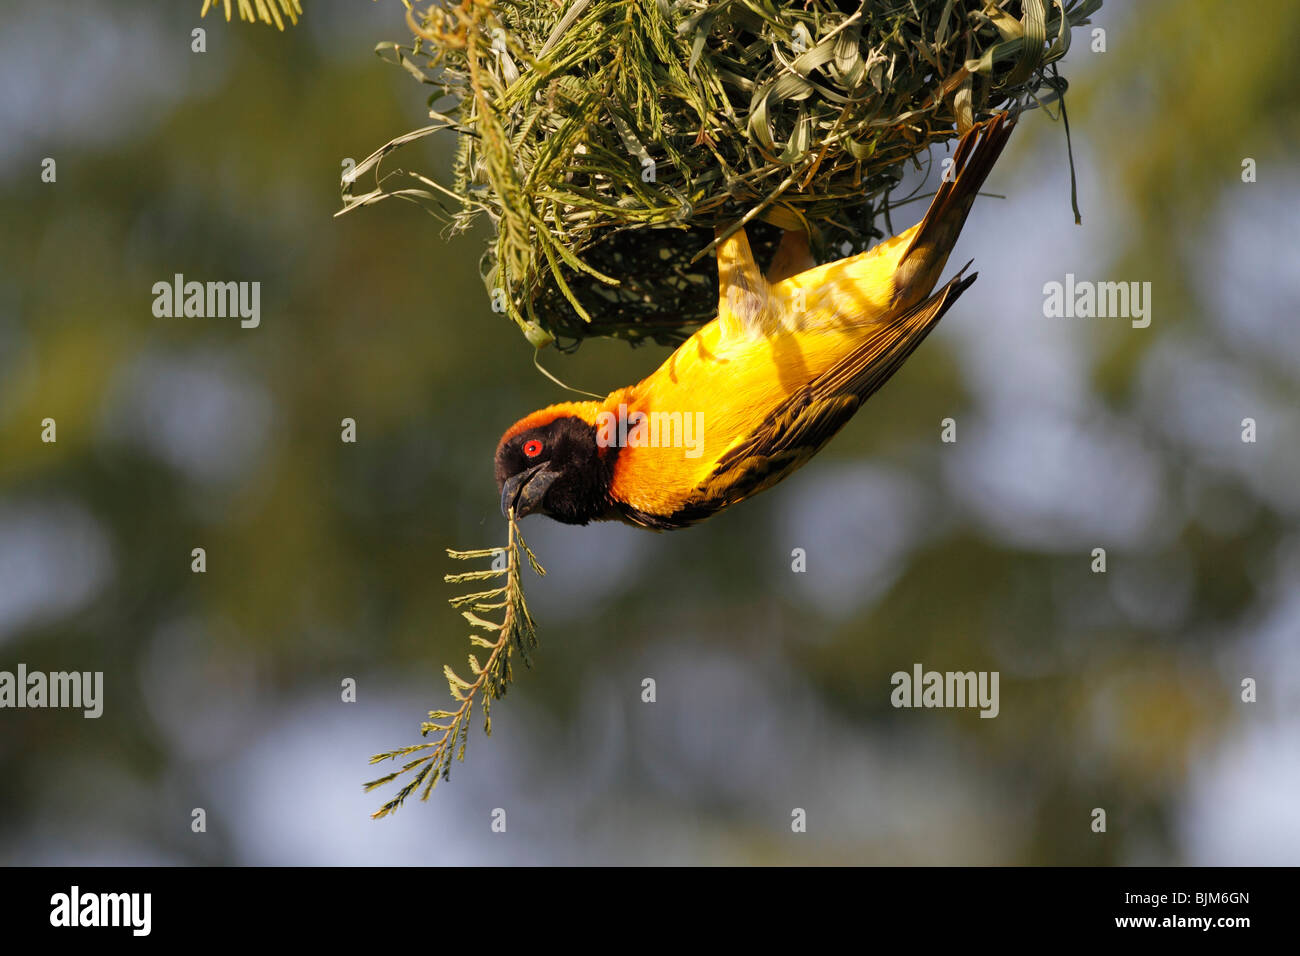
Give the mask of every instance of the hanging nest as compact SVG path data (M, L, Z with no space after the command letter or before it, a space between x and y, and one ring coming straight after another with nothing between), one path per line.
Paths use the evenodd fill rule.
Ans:
M1087 22L1102 0L838 0L469 0L419 9L407 0L411 44L382 43L377 50L435 89L429 101L433 124L397 138L344 177L344 211L394 195L424 204L461 232L484 213L496 228L481 269L493 309L510 315L536 347L558 340L569 347L592 335L677 343L716 313L715 227L747 228L759 262L773 253L782 229L805 230L818 261L858 252L892 231L890 199L908 164L968 128L978 116L1016 102L1029 106L1059 98L1067 85L1053 65L1070 47L1071 28ZM459 134L452 176L443 180L411 171L384 173L382 159L400 146L445 129ZM372 170L376 188L354 194L356 180Z

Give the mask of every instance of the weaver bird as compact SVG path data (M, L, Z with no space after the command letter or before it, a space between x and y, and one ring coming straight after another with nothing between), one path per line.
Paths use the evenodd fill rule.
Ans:
M812 268L805 240L787 231L766 277L757 268L743 227L718 244L719 304L717 317L696 331L651 375L600 400L555 404L524 417L505 432L495 454L495 469L503 513L542 513L569 525L611 519L659 530L688 526L774 485L808 461L896 371L976 277L957 275L931 295L977 194L1010 135L1015 120L1004 113L973 127L961 138L951 165L921 222L862 254Z

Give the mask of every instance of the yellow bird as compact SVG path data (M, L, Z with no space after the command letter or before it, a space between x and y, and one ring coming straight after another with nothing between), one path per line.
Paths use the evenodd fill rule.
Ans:
M971 128L960 140L949 172L919 224L859 255L797 272L801 260L810 263L806 245L787 232L765 278L758 270L743 228L717 245L720 296L717 317L699 329L648 377L599 401L557 403L527 416L506 430L496 450L495 469L503 512L541 513L568 524L612 519L659 530L688 526L777 483L808 461L898 369L977 275L955 276L931 296L978 192L1009 138L1015 120L1004 112Z

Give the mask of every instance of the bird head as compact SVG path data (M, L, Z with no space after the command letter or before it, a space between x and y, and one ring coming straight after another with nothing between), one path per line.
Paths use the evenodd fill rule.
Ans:
M500 494L503 515L513 507L517 517L540 512L566 524L584 524L607 515L610 509L609 487L613 461L611 449L598 446L595 422L597 407L593 401L552 406L527 416L508 429L501 439L495 454L495 475Z

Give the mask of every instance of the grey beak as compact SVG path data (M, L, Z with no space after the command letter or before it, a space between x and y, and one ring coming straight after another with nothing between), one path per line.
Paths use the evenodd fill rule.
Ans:
M541 508L543 499L548 489L560 473L549 470L544 462L509 478L503 483L501 497L501 513L508 516L510 509L514 508L516 519L535 512Z

